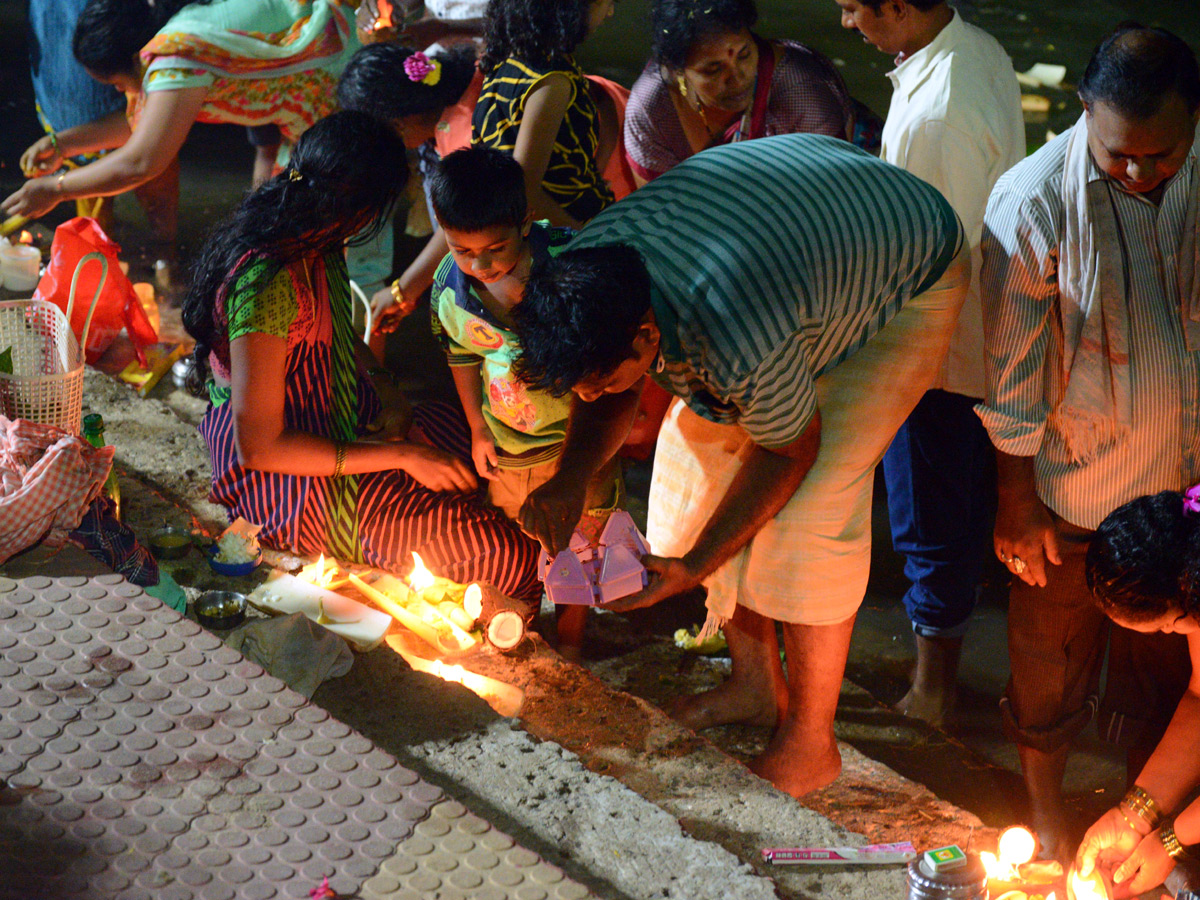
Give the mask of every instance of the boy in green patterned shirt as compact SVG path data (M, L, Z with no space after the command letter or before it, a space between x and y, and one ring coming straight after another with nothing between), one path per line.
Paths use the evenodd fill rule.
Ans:
M447 155L430 175L430 197L451 251L435 272L431 296L432 328L445 350L471 433L471 456L479 476L487 480L489 500L518 523L525 499L556 473L562 449L570 406L569 399L531 388L517 377L512 366L521 349L512 328L511 311L523 298L525 281L535 261L556 257L573 237L573 231L533 221L527 203L522 167L511 156L479 145ZM587 505L580 528L593 542L616 503L618 468L614 461L589 487ZM577 651L581 640L586 607L567 607L559 610L558 626L560 650Z

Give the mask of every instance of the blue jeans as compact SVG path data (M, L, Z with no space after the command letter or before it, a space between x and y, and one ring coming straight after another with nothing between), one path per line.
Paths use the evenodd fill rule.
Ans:
M915 632L923 637L961 637L976 601L984 561L990 549L996 498L994 450L974 409L977 399L936 389L927 392L899 430L883 460L894 549L906 557L904 572L912 583L903 600Z

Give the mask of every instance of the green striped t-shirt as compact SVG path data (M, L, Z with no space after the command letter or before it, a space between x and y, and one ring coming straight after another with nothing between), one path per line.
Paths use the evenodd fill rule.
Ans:
M693 156L597 216L567 249L627 243L640 252L652 279L651 303L663 339L652 377L702 416L714 422L739 424L763 447L782 447L798 439L816 411L815 379L855 353L913 297L940 279L962 242L961 226L952 208L933 186L836 138L807 134L791 134L716 147Z

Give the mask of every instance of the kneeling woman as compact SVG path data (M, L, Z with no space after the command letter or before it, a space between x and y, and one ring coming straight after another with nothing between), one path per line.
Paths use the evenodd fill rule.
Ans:
M1139 632L1161 632L1185 635L1192 666L1191 678L1167 729L1124 800L1098 820L1086 834L1077 854L1082 875L1088 875L1097 864L1111 869L1120 897L1144 893L1160 884L1179 862L1189 860L1194 867L1200 838L1200 802L1194 795L1200 784L1200 632L1200 484L1184 494L1171 490L1139 498L1117 509L1102 522L1087 552L1087 581L1100 608L1113 622Z
M230 219L215 230L201 256L184 308L184 323L197 341L196 360L212 372L208 385L212 404L200 425L213 462L212 499L263 528L260 536L268 546L403 571L411 565L411 551L418 551L431 570L460 582L487 581L513 597L537 596L536 545L475 495L476 481L470 463L444 449L403 439L411 417L402 396L370 367L375 363L351 326L352 302L342 247L353 236L372 235L385 222L406 180L401 142L388 127L363 112L339 112L317 123L303 135L286 170L246 197ZM415 412L422 433L444 448L465 439L465 425L451 408L431 405Z

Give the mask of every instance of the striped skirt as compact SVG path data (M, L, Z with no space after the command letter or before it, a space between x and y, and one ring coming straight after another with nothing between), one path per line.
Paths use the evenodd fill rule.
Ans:
M488 582L514 598L537 598L542 592L536 573L538 546L499 511L488 505L482 491L471 495L428 491L403 471L393 470L358 475L358 532L361 550L357 562L399 573L411 571L413 551L417 552L432 572L460 583ZM231 518L239 516L262 527L259 538L266 546L306 555L328 553L326 523L330 478L301 476L244 469L237 461L231 403L209 408L199 428L208 446L213 470L211 500L228 508ZM460 411L446 404L430 403L416 408L416 421L432 445L469 459L469 433Z

